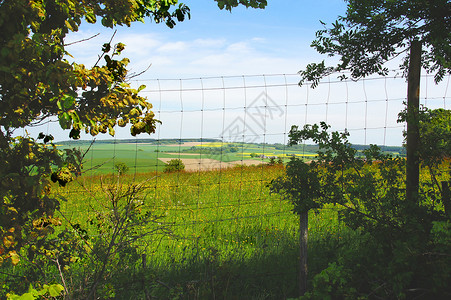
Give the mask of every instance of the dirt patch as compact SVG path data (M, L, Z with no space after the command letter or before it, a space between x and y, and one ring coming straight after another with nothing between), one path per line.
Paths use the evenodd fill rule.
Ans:
M190 171L197 171L201 170L201 171L218 169L223 168L227 168L233 166L231 164L212 159L198 159L184 158L180 158L183 162L185 166L185 170ZM165 163L168 163L172 158L158 158Z
M204 171L221 169L233 167L237 165L259 165L265 162L254 160L249 160L229 162L222 162L217 160L204 158L200 159L180 158L184 164L186 171ZM164 162L164 163L168 163L172 158L160 158L158 159Z
M234 161L229 163L235 166L236 165L246 165L244 166L257 165L263 164L267 163L261 160L244 160L242 161Z

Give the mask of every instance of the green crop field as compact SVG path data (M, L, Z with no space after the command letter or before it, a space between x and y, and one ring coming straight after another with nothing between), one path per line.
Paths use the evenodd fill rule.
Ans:
M153 285L152 292L156 297L171 298L171 293L182 293L184 299L198 298L209 299L214 295L221 299L281 299L296 295L298 250L298 217L291 212L292 205L278 196L269 194L268 183L283 172L283 166L261 166L241 167L205 172L160 173L156 176L152 173L142 173L118 177L112 176L82 176L65 188L57 188L57 193L65 199L61 208L61 217L67 225L78 223L88 229L88 234L94 234L95 230L89 224L98 212L109 209L107 187L119 178L123 186L145 181L144 207L154 214L163 216L160 225L167 225L172 234L154 234L140 241L141 249L146 255L147 263L146 275L164 284ZM310 243L313 253L310 267L313 272L328 265L322 256L331 255L320 248L323 243L339 243L346 231L339 225L335 210L325 209L311 216L310 229ZM133 274L129 274L128 283L126 278L111 278L118 299L130 299L130 291L123 287L137 285L136 289L141 290L141 281L133 281ZM142 231L153 230L151 224ZM141 259L134 262L140 267Z
M293 155L309 160L314 159L316 155L317 145L299 145L291 147L279 144L232 143L213 141L203 142L188 140L180 142L176 140L164 140L160 141L150 140L139 140L133 143L133 140L116 140L96 142L91 145L88 141L74 141L61 143L58 147L62 149L67 148L77 148L86 153L84 161L84 168L86 175L110 174L115 172L114 166L118 163L123 163L134 173L142 173L160 171L164 171L165 159L209 159L227 163L249 161L253 161L257 164L270 162L271 157L280 158L285 162ZM389 152L395 155L399 155L400 147L390 147ZM359 152L366 147L357 145Z

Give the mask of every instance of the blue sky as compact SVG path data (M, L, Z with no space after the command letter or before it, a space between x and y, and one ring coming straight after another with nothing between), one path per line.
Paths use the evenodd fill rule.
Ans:
M147 72L132 81L133 85L144 84L148 87L141 93L153 104L157 118L164 122L150 138L222 138L225 129L237 125L236 120L249 119L254 112L242 108L255 100L263 99L279 107L288 107L284 114L275 116L261 106L259 112L265 112L265 121L253 125L247 124L246 133L254 132L262 139L269 142L286 142L288 128L294 124L329 122L334 130L350 130L352 143L371 144L401 145L403 125L396 122L398 113L403 107L402 103L406 95L405 79L398 74L390 79L370 81L331 83L337 80L333 75L323 80L323 84L313 90L306 86L299 87L296 73L312 62L318 62L328 58L318 54L310 45L315 38L316 31L322 28L320 20L329 24L345 13L346 3L341 0L321 0L311 1L289 0L270 0L266 9L258 10L239 7L229 12L220 10L213 0L184 1L191 9L191 19L177 24L172 30L163 24L156 24L147 19L145 23L134 23L129 27L118 27L113 43L121 42L127 44L122 56L131 59L129 70L137 73L152 65ZM89 67L95 64L103 44L111 39L113 30L101 26L83 23L78 32L69 35L66 43L88 38L100 32L97 37L81 43L76 43L66 48L77 62ZM443 86L434 86L431 79L422 81L422 102L443 107L443 100L447 93ZM58 140L68 140L68 131L57 130L54 123L46 128L30 128L30 133L34 135L41 131L51 131ZM116 128L116 138L131 138L129 128ZM110 135L97 135L97 139L109 139ZM275 88L266 88L266 84L277 84ZM89 135L82 134L82 139L91 139ZM241 75L261 75L245 78ZM254 86L264 87L259 89L248 88ZM183 85L184 92L177 91ZM142 135L138 138L145 138L150 136ZM210 111L204 114L204 108ZM288 81L289 86L282 85Z
M296 73L308 63L322 59L310 46L316 31L321 28L320 20L330 23L345 12L345 2L338 0L324 0L310 1L288 0L281 1L270 0L266 9L247 9L243 7L236 7L231 13L225 10L221 11L214 0L205 0L201 1L184 1L191 9L191 19L178 24L171 30L163 24L156 24L147 19L145 24L135 23L129 28L120 26L113 42L124 42L126 46L123 56L130 58L132 71L138 72L150 64L153 65L142 78L179 78L224 75L271 74L278 73ZM78 32L70 35L67 42L73 41L100 33L97 38L68 47L68 51L73 55L78 62L83 62L88 66L94 64L102 44L109 40L113 30L104 28L99 24L93 25L83 24Z

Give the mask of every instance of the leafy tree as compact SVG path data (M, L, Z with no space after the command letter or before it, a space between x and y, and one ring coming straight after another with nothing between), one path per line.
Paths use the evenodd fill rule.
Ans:
M294 205L293 211L300 216L299 238L300 244L300 294L304 295L307 289L307 259L308 255L307 251L308 241L308 211L323 206L318 201L322 195L320 182L317 174L307 164L293 156L288 163L286 167L286 175L272 180L269 186L271 191L281 194L282 197L291 201Z
M379 297L384 299L410 297L439 298L451 293L446 283L451 277L451 269L441 267L449 262L450 258L443 249L450 246L448 238L449 218L443 209L436 180L429 180L423 177L418 204L407 200L405 189L405 159L384 154L375 144L363 151L364 157L356 157L356 151L348 141L348 133L328 132L329 126L322 122L320 125L306 125L301 129L294 125L290 131L290 144L298 144L305 140L310 140L319 145L318 158L307 165L295 157L288 163L285 175L273 181L269 187L294 203L294 211L300 215L304 213L303 220L309 219L306 213L311 209L321 208L326 205L335 205L339 211L339 217L350 228L360 233L362 240L370 237L369 249L359 249L371 256L357 261L345 256L330 264L328 268L312 279L314 285L322 281L322 286L329 286L327 290L318 287L305 295L306 299L318 299L325 292L338 298L356 294ZM449 132L449 126L442 139L433 141L446 145ZM439 111L430 115L447 115ZM426 137L430 135L426 130L421 136ZM446 174L441 174L440 178L449 179ZM423 116L423 120L427 123L427 116ZM351 247L343 243L342 248Z
M129 167L123 162L120 162L116 163L114 167L115 167L116 171L118 174L119 175L123 175L125 174L129 171Z
M183 171L185 168L185 166L182 160L180 159L171 159L165 167L164 172L168 173L173 172Z
M313 82L313 87L317 85L321 78L335 72L349 70L353 79L358 79L375 73L386 76L388 70L384 63L401 55L407 50L413 40L419 40L425 49L422 54L422 65L428 72L435 73L435 81L440 82L446 73L451 73L451 3L447 0L424 1L420 0L400 0L396 1L384 0L365 1L355 0L345 0L348 4L345 16L340 16L329 28L322 22L324 29L317 31L316 37L311 46L320 53L339 57L339 63L335 66L327 66L324 60L320 63L309 64L301 73L301 83L308 80ZM404 61L400 68L407 70L409 55L404 54Z
M384 155L375 145L364 151L364 158L357 158L355 151L347 140L347 133L327 133L328 126L322 122L321 126L305 126L302 130L294 125L290 133L290 144L310 139L319 145L318 160L308 166L292 172L298 163L291 162L287 167L287 177L273 183L272 188L295 201L295 207L314 208L330 203L342 206L341 218L349 226L368 234L379 243L381 254L376 261L386 266L385 273L377 271L377 265L367 265L367 272L374 272L378 285L365 287L373 297L392 298L405 297L406 290L415 285L424 287L425 294L432 296L449 277L450 271L446 270L432 283L427 275L431 265L436 267L443 262L435 257L428 256L428 263L421 262L416 258L427 254L434 238L429 235L432 227L448 228L446 216L434 200L440 197L437 193L438 182L424 184L419 193L415 191L418 187L408 189L412 195L406 196L405 178L406 170L404 160ZM385 75L389 73L385 63L401 55L411 48L412 60L407 51L400 68L414 78L421 65L428 73L435 73L435 82L441 81L446 73L451 73L451 4L448 0L426 1L406 1L375 0L369 1L347 0L347 13L329 26L322 22L324 29L318 31L312 45L319 53L339 57L337 66L327 66L325 61L310 64L302 71L300 85L307 80L312 82L312 89L317 86L321 78L335 72L348 71L354 80L374 74ZM446 129L449 123L447 113L439 111L424 113L417 119L417 109L415 102L416 82L412 80L412 89L409 85L409 104L403 120L412 125L409 136L422 140L419 147L414 152L408 173L412 179L417 161L417 153L421 151L420 157L434 169L443 162L443 154L448 145ZM312 172L319 178L319 197L313 199L292 193ZM322 276L329 278L329 271L344 274L360 274L355 270L333 266ZM419 53L419 65L415 64L415 49L421 49L420 44L425 50ZM349 289L340 296L356 294ZM342 285L347 278L336 278ZM407 178L408 185L416 182ZM340 79L346 79L347 75L341 74ZM413 153L408 148L407 157ZM442 291L440 297L450 291ZM332 293L336 298L341 294ZM435 129L439 134L432 134Z
M121 43L113 44L111 40L103 45L99 61L91 68L66 59L69 55L65 38L71 32L76 32L82 22L95 23L99 20L103 26L110 28L123 25L130 26L132 22L143 21L147 17L157 23L163 23L172 28L176 23L190 17L190 8L176 0L133 0L111 1L94 0L90 1L62 0L0 0L0 127L0 205L0 264L9 257L11 263L18 264L20 257L19 250L32 240L30 236L44 237L51 226L60 223L52 214L58 207L59 201L50 195L51 181L64 185L81 172L83 156L75 150L59 151L52 142L53 136L41 134L37 139L29 136L14 138L16 129L39 124L52 117L58 119L60 127L69 131L69 138L78 139L82 130L94 136L100 133L114 134L115 126L125 126L129 123L132 136L142 133L153 133L158 122L153 113L151 102L138 94L145 86L134 89L127 83L128 73L126 67L129 62L127 58L118 59L125 46ZM239 3L249 7L264 7L265 1L248 0ZM219 7L229 9L238 5L237 1L218 1Z
M126 83L128 59L116 60L125 46L120 43L113 46L109 43L103 44L102 53L105 63L102 67L97 64L91 68L75 63L70 63L65 59L69 55L64 39L69 32L77 30L83 19L93 24L98 16L104 26L128 25L149 15L157 22L165 22L169 26L174 23L174 18L181 21L190 13L186 6L181 5L171 12L170 8L178 1L128 1L114 2L94 1L88 3L80 1L29 1L0 1L0 98L0 159L2 167L0 174L1 186L0 195L1 199L0 206L1 211L0 236L3 242L0 246L1 258L16 257L18 248L27 243L27 237L32 233L40 230L35 226L24 226L28 220L38 220L42 218L52 217L54 209L58 207L58 201L50 197L50 179L64 185L71 180L72 175L80 172L82 157L73 151L61 152L52 144L45 145L53 140L52 136L40 135L37 140L30 137L13 138L14 130L41 123L49 117L57 117L61 128L70 130L69 137L79 139L81 129L92 135L108 132L114 136L114 125L124 126L131 123L131 135L154 132L157 121L154 117L151 104L144 98L138 95L139 90L133 89Z

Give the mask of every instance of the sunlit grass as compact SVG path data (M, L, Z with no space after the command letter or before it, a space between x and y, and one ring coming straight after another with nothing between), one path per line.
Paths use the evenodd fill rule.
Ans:
M216 280L231 280L237 276L247 281L255 274L281 274L278 280L271 279L262 286L264 289L295 295L296 264L298 253L298 216L292 213L292 204L275 194L270 194L268 185L271 180L283 174L285 167L260 165L204 172L158 173L142 173L126 175L120 178L123 184L146 181L145 205L156 215L164 215L163 222L170 225L172 235L155 235L142 243L154 276L168 282L174 281L184 283L196 280L201 283L211 277L214 271L217 275ZM106 199L101 182L105 186L115 180L115 176L84 176L66 188L58 188L57 192L68 200L62 204L61 209L65 222L79 223L89 230L88 220L94 217L95 212L106 208ZM312 212L310 220L311 241L333 237L338 238L342 230L336 216L336 212L330 208L316 213ZM241 280L230 283L231 295L240 292ZM257 292L250 289L247 294ZM198 289L206 288L198 285Z

